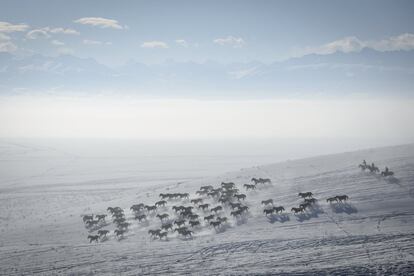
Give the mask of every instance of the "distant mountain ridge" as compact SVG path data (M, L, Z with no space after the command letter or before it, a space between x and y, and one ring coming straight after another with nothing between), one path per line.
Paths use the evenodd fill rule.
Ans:
M139 62L131 61L120 67L112 68L99 63L91 58L81 58L70 55L63 55L55 57L36 55L20 58L7 53L0 53L0 94L23 93L20 91L64 93L66 91L101 92L166 95L172 94L179 95L222 96L224 91L226 95L240 95L250 97L263 96L300 95L316 94L331 95L355 93L367 94L372 93L378 94L397 93L408 95L414 92L414 51L381 52L370 49L364 49L360 52L346 53L339 52L327 55L311 54L268 64L257 62L221 64L210 60L204 63L167 61L154 65L147 65Z

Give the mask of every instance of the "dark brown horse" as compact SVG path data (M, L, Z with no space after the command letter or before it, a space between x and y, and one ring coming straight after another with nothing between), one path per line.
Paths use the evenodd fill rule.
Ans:
M88 240L89 238L91 244L92 241L98 242L99 241L99 237L101 236L97 235L88 235Z

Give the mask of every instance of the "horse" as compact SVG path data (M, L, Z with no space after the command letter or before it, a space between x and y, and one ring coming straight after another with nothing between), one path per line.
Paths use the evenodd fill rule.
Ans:
M117 224L123 223L127 220L124 218L116 218L118 219L114 219L113 222Z
M393 176L394 174L394 172L392 171L382 171L381 174L381 176L385 176L383 177L389 176Z
M350 198L346 195L342 195L334 197L340 202L342 202L347 200Z
M99 235L88 235L88 239L90 240L90 244L93 240L94 241L98 242L99 240Z
M199 198L195 199L190 200L190 202L196 205L200 203L202 203L203 199Z
M254 184L244 184L243 187L247 190L245 191L254 190L256 189L256 185Z
M298 206L301 208L304 210L305 210L309 207L311 207L311 204L307 202L303 203L302 203Z
M259 179L253 177L251 180L251 181L255 183L256 186L259 182Z
M213 186L209 185L208 186L204 186L200 187L200 190L209 191L207 190L212 190L213 188Z
M317 199L313 198L307 198L303 200L305 201L305 203L313 204L317 202Z
M120 218L124 218L125 217L124 213L114 213L112 216L112 218L119 219Z
M165 206L167 202L168 201L162 200L157 202L156 201L155 206L159 207L157 206Z
M274 208L270 209L264 209L263 212L266 216L270 214L273 214L274 212Z
M298 193L298 197L299 196L303 198L311 198L313 196L312 192L310 192L300 193L302 192Z
M148 231L149 235L154 236L158 235L161 231L161 229L154 229L156 230L151 229ZM117 231L116 229L115 231Z
M109 230L100 230L97 232L100 237L106 237L106 236L109 232Z
M367 165L365 164L359 164L358 167L361 168L362 171L365 171L367 169Z
M292 207L291 210L292 211L296 214L297 213L301 213L305 210L303 208L299 207L300 208Z
M158 238L161 240L163 238L164 238L168 239L167 234L168 236L168 232L161 232L157 234Z
M222 206L217 206L215 207L210 209L211 211L212 212L218 213L217 212L222 210L223 209Z
M137 220L140 222L143 220L146 220L147 216L144 214L142 215L136 215L135 218Z
M163 199L170 198L170 194L168 194L160 193L159 196L162 200Z
M273 209L276 213L280 213L278 212L282 213L283 210L284 212L285 208L283 206L279 206L277 207L273 207Z
M157 208L157 206L153 205L155 206L152 206L146 205L145 208L148 212L155 211Z
M112 214L122 212L124 211L119 207L108 207L107 210L109 212Z
M182 194L178 194L178 197L182 199L182 198L187 199L189 198L189 193L180 193Z
M214 219L214 215L210 215L205 217L204 216L204 220L209 221L213 219Z
M100 215L96 215L96 217L98 221L102 220L105 221L105 217L108 216L106 214L102 214Z
M203 211L207 209L208 211L209 204L202 204L198 206L198 208L203 210Z
M246 199L246 195L244 194L235 194L234 197L238 199L236 200L245 200Z
M264 205L272 204L273 206L273 199L267 199L269 200L265 200L261 201L261 204Z
M198 190L200 191L196 191L196 194L201 195L199 196L203 195L207 195L208 194L210 190Z
M222 182L221 185L224 189L224 187L228 188L232 188L235 187L235 183L231 182Z
M239 210L235 210L237 211L232 211L230 214L231 216L236 217L241 215L243 213Z
M271 180L268 178L259 178L259 183L266 184L266 183L271 184Z
M372 174L372 172L379 172L379 168L374 165L368 165L366 166Z
M167 223L165 224L164 224L160 227L163 229L167 231L169 229L171 229L172 231L173 227L172 223Z
M126 231L123 229L115 229L114 232L116 236L117 237L121 236L122 237Z
M234 203L230 202L230 204L229 202L230 206L233 210L237 208L240 208L241 207L241 203Z
M194 220L198 218L200 216L197 214L189 214L188 217L189 219Z
M221 223L221 221L211 221L210 224L211 225L215 228L218 227L220 227Z
M184 209L184 206L173 206L172 209L176 212L178 212Z
M207 195L211 197L217 197L221 194L220 193L219 191L210 191L212 192L208 192Z
M335 197L329 197L331 198L327 198L326 201L327 202L329 203L338 202L338 199Z
M86 223L88 221L93 220L93 215L84 215L83 218L83 222Z
M174 221L174 224L178 226L179 228L181 225L185 225L185 220L178 220Z
M123 223L118 224L118 228L124 230L126 230L130 224L131 223L125 222L121 222Z
M196 220L190 220L189 223L191 227L196 227L194 226L200 225L200 221Z
M217 221L221 221L222 223L226 223L227 221L227 217L217 217L216 219Z
M192 212L191 210L183 210L182 212L181 210L180 216L184 217L188 217L194 214Z
M222 204L226 204L228 201L228 199L224 197L220 197L218 200L218 202Z
M175 227L174 232L178 232L180 235L182 231L187 231L188 230L187 227L178 227L180 228L176 228Z
M163 213L165 214L158 214L156 215L161 221L169 217L169 214Z
M240 206L238 209L239 211L244 212L246 211L247 212L249 208L248 206Z
M178 233L185 237L191 237L194 232L186 229L181 231Z
M130 211L131 210L135 212L137 212L144 208L144 204L142 203L138 204L135 204L130 207Z
M99 221L97 220L90 220L86 222L88 228L89 227L90 227L98 225Z

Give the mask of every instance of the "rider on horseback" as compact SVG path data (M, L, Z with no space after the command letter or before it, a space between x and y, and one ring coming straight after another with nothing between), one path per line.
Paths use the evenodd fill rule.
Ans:
M388 173L389 171L388 167L385 167L385 173Z
M364 159L362 163L363 163L364 166L368 165L366 164L366 160Z

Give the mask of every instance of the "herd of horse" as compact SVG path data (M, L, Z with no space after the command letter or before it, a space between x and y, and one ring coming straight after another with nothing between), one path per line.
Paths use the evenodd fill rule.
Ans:
M249 212L249 208L245 203L247 195L239 191L234 182L222 182L217 188L210 185L202 186L195 192L196 198L190 198L190 193L159 193L160 200L151 205L140 203L132 205L130 209L134 215L134 219L139 223L148 222L156 217L160 222L159 228L148 230L149 236L155 239L168 239L169 235L176 233L184 238L191 238L196 230L204 226L209 227L217 231L229 225L229 220L225 215L227 214L237 220L244 218ZM92 232L98 230L96 235L88 235L89 242L105 240L110 231L101 228L107 225L106 220L107 214L83 215L83 221L86 227ZM124 210L119 207L108 207L107 212L111 215L112 221L116 228L113 232L116 238L123 238L131 223L127 221ZM289 210L294 214L301 214L313 209L318 203L318 199L314 198L312 192L301 192L297 194L303 201ZM264 216L287 214L284 206L275 205L273 199L261 200ZM273 184L269 178L252 178L251 182L242 185L246 192L255 191L259 185ZM342 204L349 200L348 195L337 195L325 199L328 204ZM373 162L370 166L364 161L359 166L363 171L368 170L374 173L380 171ZM395 175L387 168L380 174L385 177Z
M249 207L242 203L247 199L247 195L239 191L234 182L222 182L219 187L214 187L210 185L200 187L200 189L194 193L199 197L190 199L189 193L159 193L160 200L151 205L140 203L132 205L130 209L134 215L134 219L139 223L148 221L153 218L158 218L161 224L158 229L150 229L148 232L151 238L168 239L168 234L175 233L185 238L193 237L194 230L200 228L204 225L219 230L228 226L229 220L225 215L226 211L232 217L237 220L242 218L248 213ZM122 238L127 231L130 224L127 220L123 209L119 207L108 207L107 210L112 217L112 221L116 228L113 233L118 238ZM108 215L104 214L93 215L83 215L83 220L86 226L91 232L107 225L105 219ZM260 185L264 185L271 184L271 180L267 178L252 178L250 184L243 184L245 191L254 190ZM99 230L96 235L89 235L88 238L90 242L102 240L106 239L109 230ZM168 203L175 203L176 205L167 207ZM187 203L187 205L179 205L178 202Z
M290 209L292 213L296 214L305 212L310 209L314 208L318 201L317 199L313 197L313 192L301 192L297 194L303 200L298 207L293 207ZM267 216L277 214L282 214L285 210L284 206L274 206L274 202L273 199L262 200L261 204L264 205L263 213ZM339 195L327 198L327 202L331 204L335 202L338 203L342 203L348 200L350 198L346 195Z

